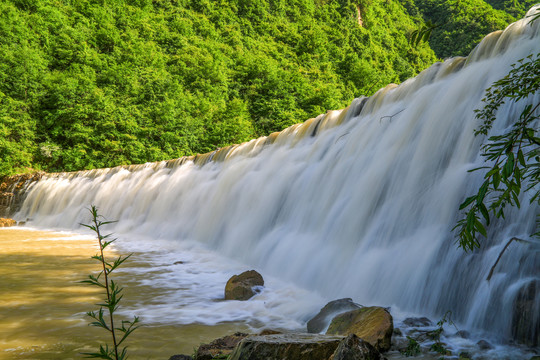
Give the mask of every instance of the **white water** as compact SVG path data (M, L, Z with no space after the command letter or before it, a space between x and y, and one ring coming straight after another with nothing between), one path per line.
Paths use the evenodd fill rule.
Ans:
M521 211L508 211L506 222L493 225L482 249L469 255L458 249L451 230L459 215L457 210L462 199L480 186L483 174L466 172L483 164L479 151L483 138L473 136L473 130L479 126L472 110L481 108L484 90L507 73L512 63L540 50L540 21L530 26L520 20L502 33L490 34L467 59L455 58L434 66L397 87L389 86L368 99L356 99L347 110L333 112L275 135L196 159L140 166L51 175L33 185L16 219L29 219L32 226L79 229L80 222L89 222L87 207L94 203L107 218L120 220L112 230L121 235L120 245L130 251L149 251L158 274L151 279L185 289L171 293L159 305L146 307L147 321L161 321L173 317L189 322L254 321L292 329L298 328L328 300L350 296L358 303L391 306L398 313L418 313L437 319L450 309L457 323L469 329L486 332L502 341L511 338L512 305L522 284L539 279L540 256L537 248L515 243L505 252L490 283L485 280L500 251L512 235L528 239L540 210L523 199ZM255 301L246 303L210 301L220 297L227 277L253 266L269 279L268 288ZM500 133L523 108L525 103L502 106L493 132ZM170 270L174 259L187 260L186 267Z

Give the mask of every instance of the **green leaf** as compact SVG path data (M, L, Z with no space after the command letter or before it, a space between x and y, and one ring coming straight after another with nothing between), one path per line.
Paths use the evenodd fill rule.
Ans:
M469 205L474 201L475 201L477 197L478 196L474 195L469 197L460 205L459 210L461 210L465 208Z
M519 163L523 166L526 166L526 164L523 153L522 149L519 149L518 154L518 159Z
M498 171L493 174L493 181L492 179L494 189L497 190L500 183L501 177L500 178L500 173Z

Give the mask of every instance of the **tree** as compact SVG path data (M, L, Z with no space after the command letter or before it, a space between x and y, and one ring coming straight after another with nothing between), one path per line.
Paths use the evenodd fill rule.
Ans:
M534 97L540 89L540 52L518 61L507 75L487 89L483 108L476 111L476 117L482 121L480 128L475 131L475 135L487 135L493 124L498 109L506 102L524 102L525 106L510 128L502 134L490 136L482 148L482 155L491 165L472 170L488 169L484 177L484 181L477 193L466 198L460 206L460 210L465 209L464 217L456 224L459 246L468 251L480 246L479 234L487 238L486 228L493 217L504 219L506 206L520 207L519 195L523 191L531 193L530 202L540 204L540 138L538 126L540 115L540 98ZM540 236L538 229L533 236ZM539 11L532 19L538 18Z

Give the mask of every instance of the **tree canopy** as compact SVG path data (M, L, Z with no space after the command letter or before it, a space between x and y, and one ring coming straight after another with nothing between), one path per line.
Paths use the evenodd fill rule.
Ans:
M87 0L81 1L59 0L8 0L0 3L0 155L0 174L16 173L28 167L51 171L66 171L155 161L211 151L218 147L241 142L285 128L331 109L344 108L355 96L368 95L391 81L398 83L414 75L434 62L436 57L426 44L416 49L407 45L407 34L417 26L399 3L394 1L371 0L360 3L352 0L228 0Z

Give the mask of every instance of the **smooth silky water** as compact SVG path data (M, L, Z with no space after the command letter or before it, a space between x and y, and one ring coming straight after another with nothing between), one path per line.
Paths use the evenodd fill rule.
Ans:
M333 111L269 136L202 155L164 162L72 173L50 174L31 186L20 211L14 217L36 227L80 231L80 223L89 222L88 206L94 203L107 218L118 221L111 230L119 235L118 252L134 252L145 266L124 268L140 285L160 289L143 291L122 311L140 314L144 324L203 324L209 326L237 322L255 330L268 327L297 332L329 300L349 296L360 304L390 306L398 327L405 316L412 314L428 316L435 322L450 310L457 327L473 332L471 340L447 339L454 351L461 349L489 359L527 359L538 350L510 346L515 303L521 288L540 281L540 246L513 243L502 257L490 281L485 279L507 241L514 235L538 243L531 237L540 208L535 204L530 205L526 193L521 195L522 208L507 210L505 222L494 222L481 249L468 254L457 248L453 227L458 219L459 203L481 185L483 173L466 171L484 165L479 149L485 139L472 134L479 125L473 109L481 108L485 89L506 74L517 60L540 51L540 20L531 25L522 20L485 38L467 58L453 58L437 64L399 86L389 85L368 99L359 98L343 111ZM224 284L231 275L253 268L262 273L267 285L263 292L247 302L222 302ZM493 135L505 130L528 103L539 101L540 93L514 104L504 104L493 127ZM540 311L537 294L530 314L532 327L537 327ZM497 346L490 351L481 351L474 343L485 338Z

